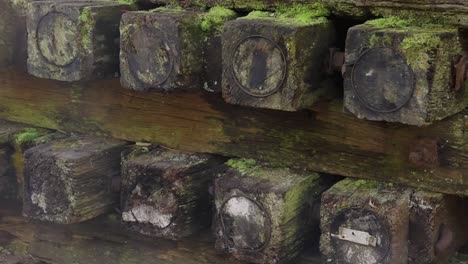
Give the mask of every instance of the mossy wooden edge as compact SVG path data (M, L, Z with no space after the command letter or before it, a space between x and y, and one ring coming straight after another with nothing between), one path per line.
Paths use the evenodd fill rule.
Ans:
M351 0L247 0L150 0L137 0L137 3L149 3L161 5L178 6L203 9L207 9L216 6L221 6L242 11L250 11L254 10L271 11L299 4L314 4L319 3L331 11L329 13L339 16L361 18L371 18L377 16L381 16L404 15L411 14L416 17L426 16L439 18L447 23L464 27L468 27L468 2L461 0L438 0L434 1L424 0L402 0L397 3L391 0L373 1Z
M468 195L468 110L430 126L422 128L360 120L349 114L343 113L341 99L321 104L310 110L292 113L278 111L253 109L228 105L223 102L219 95L199 91L187 93L166 93L129 91L120 87L118 80L108 80L77 84L70 84L34 78L23 73L5 71L0 73L0 118L53 129L109 136L130 141L158 143L171 148L189 151L210 153L268 161L272 164L352 177L373 179L405 184L433 191L454 194ZM420 139L435 139L439 144L439 166L426 167L412 164L409 157Z

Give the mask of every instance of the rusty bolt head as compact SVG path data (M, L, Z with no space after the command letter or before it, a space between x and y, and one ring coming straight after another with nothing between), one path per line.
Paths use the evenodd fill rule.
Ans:
M345 54L344 52L340 52L339 49L335 48L329 48L329 54L327 58L326 66L328 75L331 75L336 72L343 72L344 62L345 64Z
M413 145L409 155L409 161L419 167L436 167L440 166L439 153L439 145L437 139L429 138L420 139Z
M455 68L455 80L454 87L455 91L459 91L463 88L466 83L468 79L468 57L464 55L459 60L454 66Z

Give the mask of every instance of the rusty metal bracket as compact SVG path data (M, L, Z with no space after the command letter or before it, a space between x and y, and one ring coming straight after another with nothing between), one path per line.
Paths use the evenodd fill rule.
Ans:
M454 88L457 92L461 90L462 90L468 79L468 57L464 54L454 66L455 70L455 79Z
M325 65L327 74L331 75L335 73L336 72L341 72L342 76L343 75L345 70L345 52L341 52L340 49L332 47L333 48L329 48L329 53L326 60Z

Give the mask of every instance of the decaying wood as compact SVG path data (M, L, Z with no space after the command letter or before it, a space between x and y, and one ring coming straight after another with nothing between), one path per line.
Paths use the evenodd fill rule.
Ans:
M268 161L279 166L296 167L334 174L362 178L368 178L399 183L434 191L455 194L468 195L468 146L467 142L468 120L466 111L423 128L360 120L350 114L343 113L341 100L319 104L309 111L288 112L261 110L231 106L223 102L219 95L197 91L186 93L168 94L153 92L140 93L121 88L118 80L96 81L83 85L66 83L34 78L18 72L4 71L0 73L0 118L53 129L105 135L136 142L155 142L171 148L187 151L253 158ZM440 166L429 166L410 162L410 156L424 156L424 148L412 154L415 143L425 137L437 141Z
M147 90L152 88L166 90L200 88L202 83L201 77L203 70L203 34L198 21L199 12L185 11L174 9L163 9L151 11L129 12L123 15L120 29L121 35L121 51L120 56L121 80L122 86L136 90Z
M306 240L318 235L318 210L314 215L314 209L318 209L321 193L333 184L330 178L322 177L315 173L297 173L285 168L275 168L262 164L258 164L252 160L229 160L228 169L215 180L215 200L216 212L215 221L216 247L219 251L232 253L238 259L254 263L288 263L297 257L304 246Z
M335 31L331 22L326 20L308 25L298 25L291 21L287 23L270 18L256 19L245 18L228 22L223 29L223 98L229 103L254 107L293 111L309 107L318 101L328 99L338 94L337 87L332 81L327 79L323 65L329 48L335 43Z
M468 228L466 224L468 212L467 201L459 197L422 191L416 191L411 195L410 210L409 247L409 258L408 262L412 264L437 263L447 263L449 258L467 242L468 238Z
M197 231L210 225L212 216L211 212L213 205L209 190L212 186L215 174L225 159L211 155L180 152L159 148L149 151L136 149L125 157L122 163L122 182L121 201L122 219L130 229L146 235L166 238L175 240L191 235Z
M329 263L352 264L356 263L367 264L406 264L408 260L408 238L410 190L400 187L394 187L381 182L346 179L335 185L323 194L321 208L321 228L322 234L320 242L320 249ZM355 240L358 236L362 238L360 242ZM346 233L343 228L351 230ZM363 231L366 234L358 234Z
M85 136L73 136L69 138L57 140L28 149L24 154L24 201L23 214L29 218L65 224L79 222L87 220L109 211L118 203L118 193L111 189L114 178L120 176L120 155L126 144L121 141Z
M118 26L122 12L129 9L128 5L107 1L34 1L29 4L27 17L28 43L28 59L27 64L29 73L37 77L54 79L64 81L75 81L97 79L115 76L118 72L118 59L119 49L117 44L119 36Z
M383 27L364 24L350 28L346 42L346 61L347 69L345 74L344 89L344 100L345 108L360 118L371 120L382 120L420 126L430 124L464 110L468 105L468 84L456 88L455 69L455 63L459 61L463 54L459 39L458 31L454 28L431 29L414 27Z

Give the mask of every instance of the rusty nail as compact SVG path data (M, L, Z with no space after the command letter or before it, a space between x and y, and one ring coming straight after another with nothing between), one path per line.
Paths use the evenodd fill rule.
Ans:
M329 55L327 58L328 60L326 64L328 74L331 75L336 72L342 72L343 67L345 62L345 53L338 50L340 49L337 48L329 48Z
M465 55L460 58L460 60L454 65L455 69L455 82L454 87L457 92L461 90L464 86L466 82L468 79L468 59Z
M436 167L440 166L439 153L439 140L432 138L423 138L418 140L412 145L409 156L409 161L419 167Z

